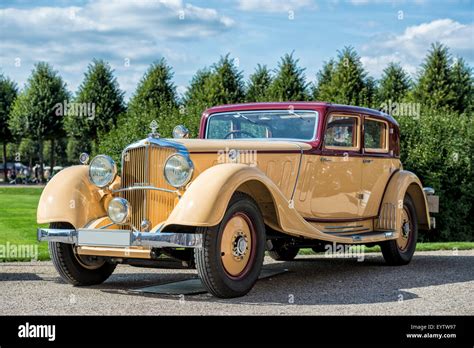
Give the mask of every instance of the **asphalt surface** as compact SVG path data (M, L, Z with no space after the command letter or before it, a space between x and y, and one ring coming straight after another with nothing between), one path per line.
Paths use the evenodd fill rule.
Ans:
M363 263L355 259L329 258L322 256L299 256L294 262L276 262L266 257L264 266L268 269L289 269L286 273L260 280L247 296L228 300L218 299L207 294L179 296L161 295L132 295L128 290L157 284L161 284L197 277L196 270L154 269L119 265L113 275L103 284L90 287L73 287L61 281L51 262L0 263L0 313L7 315L283 315L287 314L298 315L474 315L474 250L458 251L418 252L408 266L394 267L386 266L380 254L366 254Z

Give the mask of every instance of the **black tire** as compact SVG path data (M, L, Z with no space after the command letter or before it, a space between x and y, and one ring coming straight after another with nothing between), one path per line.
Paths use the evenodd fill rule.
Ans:
M112 274L116 267L116 264L109 263L104 258L100 258L97 260L97 264L90 263L88 268L85 267L87 261L85 256L82 265L79 259L80 257L74 253L73 245L57 242L49 242L49 251L51 259L57 271L63 280L68 283L77 286L83 286L101 284ZM72 226L66 223L52 223L49 228L73 228Z
M292 261L297 255L299 251L298 247L291 246L286 243L280 243L277 241L272 241L273 246L272 250L268 251L269 256L273 259L277 261Z
M195 248L195 262L198 273L206 289L212 294L217 297L224 298L231 298L243 296L250 291L259 277L264 258L265 246L265 228L262 215L258 206L254 200L249 196L243 193L237 192L233 196L229 203L227 210L220 224L210 228L201 228L197 231L203 234L203 243L202 248ZM252 238L249 258L243 271L239 275L235 276L230 275L225 269L223 260L224 254L221 250L222 235L227 224L236 214L246 216L246 221L252 231Z
M380 245L383 256L385 260L388 265L404 265L408 264L411 260L415 252L418 234L418 227L416 211L413 201L409 195L407 194L404 199L404 208L408 213L410 217L411 225L410 229L409 238L407 245L403 250L401 250L396 240L392 240L381 243Z

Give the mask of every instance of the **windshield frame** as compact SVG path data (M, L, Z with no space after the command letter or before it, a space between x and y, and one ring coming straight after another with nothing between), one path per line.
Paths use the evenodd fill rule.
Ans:
M204 139L209 140L219 140L258 141L287 141L312 142L317 140L317 135L319 127L320 119L320 111L312 109L257 109L255 110L240 110L220 112L212 113L207 116L206 125L204 136ZM215 116L230 115L234 115L238 113L243 115L248 114L254 114L259 112L266 113L278 113L280 114L286 112L289 114L294 114L296 118L299 112L303 112L312 113L316 116L313 133L311 139L287 138L244 138L226 139L222 139L208 138L209 127L210 123L210 119Z

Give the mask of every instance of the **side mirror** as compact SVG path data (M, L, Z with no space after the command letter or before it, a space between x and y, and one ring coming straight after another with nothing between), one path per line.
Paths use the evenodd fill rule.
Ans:
M172 135L173 133L173 138L177 139L188 138L189 138L189 131L186 127L182 125L177 125L173 130Z

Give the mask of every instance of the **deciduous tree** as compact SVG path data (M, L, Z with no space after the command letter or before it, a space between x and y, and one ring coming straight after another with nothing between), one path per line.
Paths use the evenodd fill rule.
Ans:
M124 101L124 92L121 91L113 70L107 62L94 59L88 67L83 80L77 91L74 102L69 109L65 124L69 137L75 139L75 142L82 145L69 149L75 153L69 153L69 157L78 157L80 152L90 152L96 147L98 138L100 134L106 133L115 126L117 120L126 109Z
M1 74L0 75L0 139L2 140L3 150L3 164L4 180L7 181L7 144L13 140L13 136L8 125L8 121L13 104L14 101L18 93L18 90L16 85L13 81Z
M63 81L57 72L47 63L41 62L36 64L34 69L24 89L15 100L9 121L9 124L13 133L22 137L32 137L39 142L38 156L40 163L40 178L44 179L43 166L44 162L43 157L43 148L44 140L50 140L62 134L64 116L58 113L58 106L63 104L69 100L69 94ZM54 166L54 151L51 151L51 156L50 165Z

